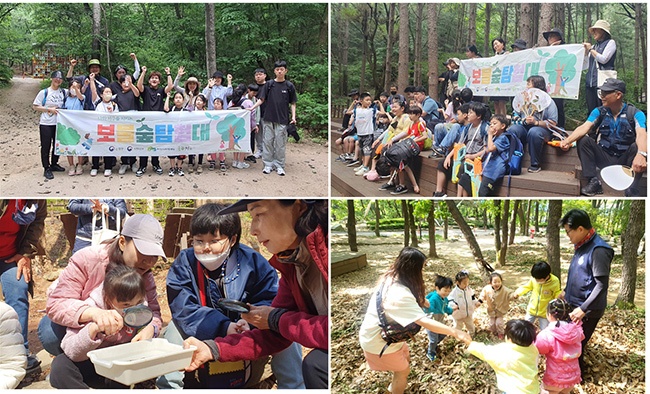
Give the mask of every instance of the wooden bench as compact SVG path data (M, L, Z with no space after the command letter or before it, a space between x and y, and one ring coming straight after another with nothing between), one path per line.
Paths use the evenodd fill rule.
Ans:
M530 157L526 152L522 161L522 175L511 176L511 181L509 193L511 197L580 197L580 187L585 186L586 181L581 180L581 171L580 162L575 147L566 152L558 148L547 146L543 147L541 165L543 171L536 173L528 173L527 169L530 164ZM333 150L331 157L331 172L332 188L336 191L335 195L343 197L377 197L390 196L387 191L377 190L383 182L368 182L360 176L355 176L352 169L346 167L345 163L336 160L340 153L334 141L341 137L340 124L333 122L330 132L331 145ZM432 196L436 189L438 164L443 158L429 158L431 151L423 151L416 159L412 167L420 188L420 196L427 197ZM623 197L625 192L613 190L603 183L604 197ZM497 196L504 197L508 195L507 181L507 175L498 189ZM455 183L448 182L446 192L448 196L455 196L457 191ZM645 174L639 187L643 191L647 191L647 174ZM401 196L414 197L418 196L409 189L409 192Z
M365 253L342 252L338 253L333 253L332 256L331 277L335 277L346 273L354 271L367 266L367 258Z

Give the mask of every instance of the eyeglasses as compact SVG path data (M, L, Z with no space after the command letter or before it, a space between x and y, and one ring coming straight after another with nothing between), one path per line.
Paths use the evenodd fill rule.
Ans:
M568 235L573 231L575 231L575 229L569 227L569 228L565 230L566 235Z
M598 90L597 94L600 99L604 98L603 97L615 92L617 91L606 91Z
M208 246L210 247L219 245L219 244L223 245L230 238L224 238L224 239L216 241L205 242L200 240L192 239L192 244L193 248L198 249L203 249Z

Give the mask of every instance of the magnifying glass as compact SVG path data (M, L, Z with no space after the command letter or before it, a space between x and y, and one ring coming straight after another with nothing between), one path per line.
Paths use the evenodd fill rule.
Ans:
M152 321L153 317L153 313L149 307L143 304L142 304L124 309L124 315L123 320L125 325L137 331L141 328L146 326Z
M239 313L247 313L250 311L250 307L245 303L241 301L231 299L221 298L216 302L220 307L226 310Z

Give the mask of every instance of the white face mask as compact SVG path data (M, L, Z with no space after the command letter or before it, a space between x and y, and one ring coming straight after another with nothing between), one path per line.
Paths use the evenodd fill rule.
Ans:
M108 93L104 94L103 93L103 98L105 102L111 101L112 97L112 94Z
M76 89L71 88L70 90L70 94L71 96L75 96L77 95L76 90Z
M195 251L195 255L197 259L208 271L213 271L219 268L224 262L227 258L230 252L230 246L226 251L220 254L197 254Z

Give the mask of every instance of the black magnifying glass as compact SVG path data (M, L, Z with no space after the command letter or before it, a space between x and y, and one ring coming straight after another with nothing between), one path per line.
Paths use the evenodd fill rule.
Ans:
M124 309L124 315L123 320L125 325L137 331L141 328L146 326L152 321L153 317L153 313L149 307L143 304L142 304Z
M221 298L216 302L220 307L226 310L239 313L247 313L250 311L250 307L244 302L232 299Z

